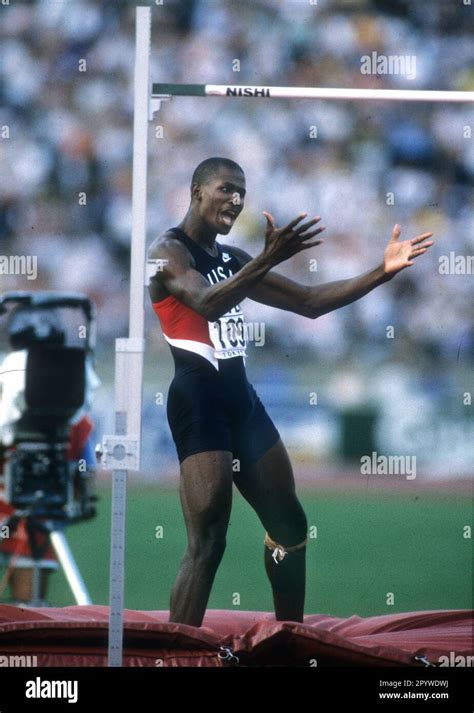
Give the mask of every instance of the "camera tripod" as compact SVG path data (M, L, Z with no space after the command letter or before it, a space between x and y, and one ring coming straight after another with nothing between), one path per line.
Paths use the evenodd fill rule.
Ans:
M57 556L60 565L74 597L77 605L88 605L92 602L65 536L65 522L53 517L39 516L32 509L14 510L5 523L13 533L22 519L25 523L25 527L28 537L33 562L32 573L32 595L31 600L27 602L28 606L37 607L45 605L41 595L41 570L40 561L50 544L53 548Z

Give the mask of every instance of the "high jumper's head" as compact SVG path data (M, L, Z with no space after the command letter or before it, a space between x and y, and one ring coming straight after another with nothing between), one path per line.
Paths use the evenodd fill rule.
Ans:
M241 167L230 159L219 157L213 157L205 160L197 166L193 174L191 184L191 208L194 214L198 216L212 232L225 235L229 233L238 216L243 209L246 190L245 185L245 176Z

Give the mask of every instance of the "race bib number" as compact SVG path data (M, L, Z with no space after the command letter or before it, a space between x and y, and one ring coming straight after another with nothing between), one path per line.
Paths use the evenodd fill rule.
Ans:
M209 324L210 337L215 350L215 357L219 359L225 359L240 356L246 356L247 336L247 329L243 313L240 304L214 322Z

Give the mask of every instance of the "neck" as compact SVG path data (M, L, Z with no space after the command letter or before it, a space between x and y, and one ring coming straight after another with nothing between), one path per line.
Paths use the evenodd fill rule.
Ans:
M208 228L199 216L196 216L190 208L185 217L181 222L178 227L182 229L190 238L203 248L206 249L213 250L217 233L217 232Z

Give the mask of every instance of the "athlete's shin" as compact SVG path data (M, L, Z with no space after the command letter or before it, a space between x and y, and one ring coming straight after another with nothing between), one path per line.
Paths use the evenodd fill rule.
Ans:
M300 547L291 550L280 548L286 554L282 557L274 556L275 549L265 545L264 555L266 572L271 584L273 596L276 619L302 622L304 613L306 561L306 546L303 542Z
M199 546L189 546L182 561L171 593L170 612L170 622L177 622L199 627L202 624L215 575L225 549L225 539L203 541Z

